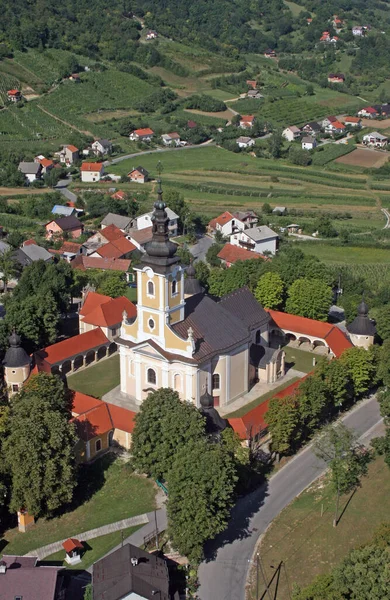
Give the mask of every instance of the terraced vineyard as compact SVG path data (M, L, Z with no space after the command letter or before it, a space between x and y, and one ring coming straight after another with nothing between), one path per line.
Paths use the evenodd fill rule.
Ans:
M43 112L39 108L35 102L28 102L24 107L9 106L0 112L0 138L1 142L12 141L25 141L52 140L56 139L60 140L65 137L70 133L71 129Z
M19 80L15 77L11 75L4 74L0 72L0 106L3 105L9 104L7 97L7 91L16 88L20 88L20 84Z

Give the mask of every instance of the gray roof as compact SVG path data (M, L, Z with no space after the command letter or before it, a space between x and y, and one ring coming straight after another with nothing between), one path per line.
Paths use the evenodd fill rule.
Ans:
M165 210L170 221L173 220L179 219L179 215L176 214L173 210L168 207L166 207ZM133 220L137 221L136 220L142 217L148 216L152 217L153 213L153 211L151 211L138 216Z
M2 364L6 367L14 368L21 367L25 366L30 364L30 358L25 350L21 346L21 340L19 336L14 331L9 338L9 347L6 352Z
M265 347L260 345L252 344L250 348L250 363L254 366L263 369L271 362L275 361L281 350L269 347Z
M251 329L269 321L269 317L260 304L256 301L249 288L245 287L223 297L220 301L206 295L198 294L186 300L184 320L172 326L175 331L186 340L188 336L188 329L192 327L195 343L195 351L192 357L199 362L207 359L219 353L225 352L232 348L251 341Z
M274 231L267 226L260 226L245 230L244 233L254 241L256 242L264 240L271 238L276 238L279 236Z
M80 220L76 217L72 215L56 219L54 221L63 231L67 231L75 229L76 229L83 226Z
M302 143L309 143L313 144L315 142L315 138L311 136L306 136L301 139Z
M139 172L146 177L150 174L149 173L144 167L140 166L138 166L130 171L130 173L134 171L138 171Z
M353 320L351 324L347 325L347 329L349 333L359 335L370 336L374 336L376 333L376 327L368 316L368 307L363 298L358 306L357 313L357 317Z
M108 148L112 145L111 142L107 139L100 139L95 141L97 142L103 146L104 148Z
M272 212L275 213L279 212L282 213L286 211L286 207L280 206L276 206L273 210Z
M127 544L107 556L96 562L93 567L93 600L120 600L132 594L139 598L143 598L147 600L170 600L169 589L169 578L167 565L165 560L153 554L150 554L131 544ZM137 559L139 564L133 565L130 559Z
M48 261L52 259L53 255L44 248L34 244L30 244L32 245L25 246L21 249L24 254L33 262L40 260Z
M69 206L59 205L55 205L52 210L52 214L57 214L66 216L70 216L75 212L75 208Z
M25 600L56 600L56 594L57 578L63 576L59 574L60 567L51 566L35 566L37 562L37 557L21 557L4 555L2 559L7 565L6 573L0 575L1 581L1 598L13 600L19 597Z
M30 162L20 162L18 168L18 170L24 174L32 174L36 175L40 172L42 168L40 163Z
M365 135L364 138L367 137L374 137L379 139L380 140L384 140L388 139L388 137L383 135L376 131L370 133Z
M252 141L253 141L251 137L243 136L239 136L241 137L237 138L236 143L248 143Z
M101 222L101 225L105 226L114 225L120 229L124 230L130 227L132 218L112 213L108 213Z
M309 127L314 131L320 132L321 131L321 127L319 123L314 121L315 122L310 122L305 125L305 127Z

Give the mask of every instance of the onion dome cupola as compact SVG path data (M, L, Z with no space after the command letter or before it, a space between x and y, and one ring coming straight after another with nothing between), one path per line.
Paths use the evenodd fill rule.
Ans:
M6 352L5 356L2 362L3 366L9 368L19 368L29 366L31 362L30 358L26 351L22 348L21 343L21 339L19 335L14 330L9 339L9 347Z
M373 344L376 332L376 328L373 322L368 315L368 307L363 298L358 307L357 312L357 316L347 327L348 332L354 345L367 347Z
M199 281L196 277L195 269L192 262L191 262L186 271L187 276L184 281L184 293L185 297L189 297L198 294L202 293L205 291Z
M227 420L221 417L218 412L214 407L214 401L212 395L209 393L207 387L205 391L200 398L200 403L201 407L200 410L202 414L206 419L206 432L209 434L218 434L224 430L227 426Z
M141 261L144 265L149 266L157 273L164 273L170 270L170 267L180 262L180 258L176 255L177 245L169 240L169 218L166 212L166 205L162 197L161 179L159 180L157 192L158 196L157 200L154 204L154 210L152 218L152 240L145 245L145 249L146 253L142 257Z

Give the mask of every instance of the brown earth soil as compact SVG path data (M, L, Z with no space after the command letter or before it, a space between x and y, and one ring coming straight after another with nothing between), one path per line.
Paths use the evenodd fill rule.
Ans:
M378 168L385 164L388 160L388 153L382 152L378 152L373 150L358 148L350 153L336 159L335 162L341 163L349 165L358 166L369 168Z

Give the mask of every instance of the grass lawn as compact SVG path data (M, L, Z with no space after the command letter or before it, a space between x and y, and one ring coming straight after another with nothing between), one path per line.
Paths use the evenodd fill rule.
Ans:
M272 397L279 392L299 379L298 376L290 379L283 384L273 389L254 400L250 403L231 413L223 416L225 418L241 417L248 412Z
M120 381L120 370L119 355L117 354L109 358L102 360L98 363L83 370L78 373L68 376L67 380L69 388L92 396L100 398L110 390L119 385Z
M137 299L137 288L129 287L128 287L126 291L125 295L131 302L136 303Z
M51 519L39 519L34 527L26 533L20 533L16 528L6 531L2 540L8 542L3 550L9 554L24 554L29 551L59 540L126 518L145 513L155 509L155 490L151 480L133 474L130 466L119 459L115 460L112 454L107 454L91 465L82 466L79 478L80 485L76 490L73 504L67 512Z
M390 471L380 456L370 464L367 478L363 478L361 488L357 490L346 507L350 496L342 497L340 504L341 511L347 507L336 528L332 525L335 503L335 496L322 478L297 498L276 518L264 537L259 550L266 577L268 581L275 575L275 569L281 561L285 562L290 589L294 582L303 587L311 583L315 576L328 572L343 559L350 550L369 541L375 528L389 519ZM275 590L276 576L270 589L272 597L281 600L287 600L291 597L287 589L285 573L281 570L277 594ZM266 598L264 584L260 580L259 597ZM255 584L250 595L251 600L255 600Z
M286 362L287 366L302 372L308 373L313 370L313 358L319 359L321 355L302 350L288 346L285 346L283 349L286 355Z
M65 551L62 550L45 558L42 564L55 562L58 563L63 563L66 568L78 570L86 569L109 552L113 548L121 543L123 533L123 539L125 539L139 529L139 525L134 527L125 529L121 531L115 532L86 541L84 544L85 551L82 556L82 561L76 565L72 566L65 562Z
M352 246L332 246L325 243L316 242L314 243L299 243L299 248L306 253L317 257L326 263L367 264L390 263L390 250L379 248L351 247Z

